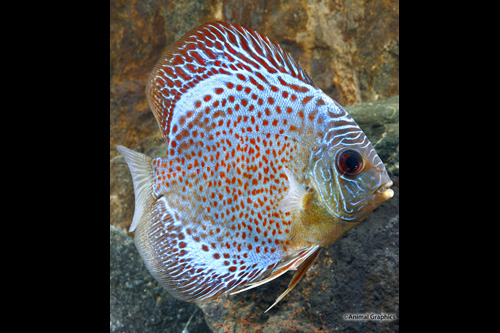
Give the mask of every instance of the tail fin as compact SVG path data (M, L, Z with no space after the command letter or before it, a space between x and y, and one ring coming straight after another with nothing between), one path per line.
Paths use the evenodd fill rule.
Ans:
M131 233L143 220L147 219L148 214L154 202L154 198L152 195L153 183L152 158L149 157L141 153L136 152L118 144L116 148L125 159L130 170L132 176L135 195L135 210L133 220L129 230Z

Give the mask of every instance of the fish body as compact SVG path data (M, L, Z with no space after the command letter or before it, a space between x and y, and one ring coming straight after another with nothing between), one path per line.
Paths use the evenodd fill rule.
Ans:
M298 270L288 289L278 300L291 290L310 267L324 246L332 243L367 216L372 210L392 196L391 183L383 164L364 133L342 107L317 87L307 73L285 52L276 44L257 32L233 24L218 22L207 23L185 35L162 57L149 76L147 86L147 98L167 144L166 156L151 158L118 145L118 149L125 158L132 173L136 198L134 218L130 230L135 230L135 243L151 274L175 296L185 301L197 301L246 290L267 282L290 270Z

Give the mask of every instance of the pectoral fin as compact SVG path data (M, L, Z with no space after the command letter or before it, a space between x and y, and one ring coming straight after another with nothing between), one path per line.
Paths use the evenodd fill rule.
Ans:
M284 167L284 170L289 182L289 189L286 196L279 202L279 209L285 212L291 212L295 210L304 210L305 206L310 195L303 187L295 178L292 172L288 169Z

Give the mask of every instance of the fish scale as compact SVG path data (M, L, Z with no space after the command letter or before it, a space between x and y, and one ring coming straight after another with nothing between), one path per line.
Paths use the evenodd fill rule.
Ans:
M266 282L289 270L301 267L290 288L294 286L319 254L319 246L333 241L353 226L344 225L315 228L337 217L346 221L335 207L363 211L364 204L340 202L331 181L334 177L330 162L326 167L322 161L329 159L333 148L357 145L367 149L366 160L380 171L383 165L360 129L344 109L320 90L298 63L267 37L234 24L218 22L206 24L190 32L175 44L158 63L148 77L147 98L167 144L166 156L153 159L119 148L131 168L136 194L136 211L131 230L137 227L136 244L150 272L175 296L188 301L203 300L227 293L242 291ZM330 183L325 187L318 186L317 174ZM325 201L333 207L319 208ZM352 193L352 185L348 184L346 193ZM345 177L340 182L353 181Z

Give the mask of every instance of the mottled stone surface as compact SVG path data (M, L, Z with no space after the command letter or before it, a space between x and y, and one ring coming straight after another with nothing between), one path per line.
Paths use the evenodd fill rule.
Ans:
M358 124L369 138L385 165L389 173L395 175L399 175L399 95L393 97L372 102L360 103L344 107Z

